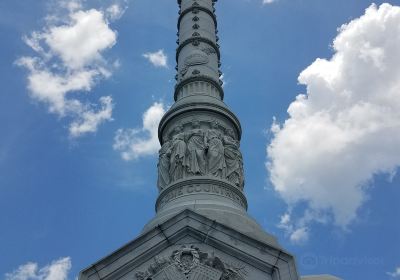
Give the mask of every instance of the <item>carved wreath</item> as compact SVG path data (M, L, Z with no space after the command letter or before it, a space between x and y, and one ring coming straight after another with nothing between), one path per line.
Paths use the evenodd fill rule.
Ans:
M185 247L180 250L177 250L173 252L173 259L175 264L178 268L181 271L185 274L191 273L190 272L190 271L200 264L200 257L197 249L190 247L191 248Z

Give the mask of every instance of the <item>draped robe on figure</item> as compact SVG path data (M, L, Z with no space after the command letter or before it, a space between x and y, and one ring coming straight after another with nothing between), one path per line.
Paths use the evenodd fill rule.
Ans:
M223 179L226 167L224 153L224 148L223 144L221 140L221 134L218 130L214 129L210 129L207 133L208 145L208 173Z
M185 165L185 158L187 146L184 140L184 133L183 132L176 134L173 138L172 150L171 154L170 163L170 177L171 181L175 181L179 179L182 179L184 175Z
M244 186L243 185L243 174L242 159L242 155L239 149L239 142L230 136L224 136L223 140L224 144L224 150L226 165L226 178L231 182L240 187Z
M170 183L170 175L169 173L170 165L171 145L172 144L168 141L164 143L159 152L158 174L158 187L160 191L166 186Z
M188 135L187 147L188 153L187 161L188 173L192 175L204 175L206 166L205 157L204 131L201 129L192 129Z

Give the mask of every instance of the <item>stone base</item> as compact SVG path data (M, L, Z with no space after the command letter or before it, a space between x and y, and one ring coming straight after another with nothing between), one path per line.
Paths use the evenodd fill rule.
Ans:
M145 232L150 230L158 225L163 223L186 209L190 209L194 212L223 225L234 229L243 234L272 246L280 247L274 236L267 233L262 228L255 220L250 217L246 211L247 207L247 202L243 193L236 187L227 181L219 180L212 177L202 177L192 177L175 183L168 186L159 196L156 203L156 216L146 224L143 230Z

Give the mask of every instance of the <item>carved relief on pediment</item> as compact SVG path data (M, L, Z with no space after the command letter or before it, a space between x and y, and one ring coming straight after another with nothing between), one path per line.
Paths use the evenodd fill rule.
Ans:
M223 261L212 253L202 252L199 248L183 246L178 250L174 251L169 257L155 257L153 262L146 271L138 271L135 275L137 280L245 280L247 272L244 266L241 267L228 264Z

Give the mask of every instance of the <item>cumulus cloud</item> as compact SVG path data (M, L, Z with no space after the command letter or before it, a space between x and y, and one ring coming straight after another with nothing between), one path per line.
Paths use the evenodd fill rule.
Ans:
M107 96L105 97L101 97L100 100L101 108L96 111L90 108L83 111L76 120L73 121L70 126L70 133L73 137L77 137L84 134L96 131L98 126L102 123L108 120L112 120L112 113L113 105L111 97Z
M102 60L101 52L113 46L116 42L116 32L110 29L104 18L104 14L100 11L93 9L86 11L77 11L70 14L70 22L66 25L50 27L46 32L41 34L46 43L54 54L59 55L67 67L71 69L80 69L93 62Z
M126 5L125 8L118 4L113 4L106 9L106 13L109 19L111 20L115 20L120 19L123 15L126 9Z
M124 160L133 160L143 156L153 155L157 153L160 147L158 136L158 126L161 119L165 113L166 109L163 103L156 102L144 112L142 128L126 129L119 129L116 133L113 148L117 151L121 152L121 155Z
M70 11L74 11L77 10L82 9L82 0L60 0L59 3L60 7L65 8L66 8Z
M308 240L309 236L307 227L303 226L299 226L296 228L292 225L291 216L289 213L285 213L285 214L281 216L281 219L279 224L278 227L282 229L286 232L290 233L290 241L296 244L302 244L306 242Z
M400 278L400 267L399 267L393 272L388 272L387 274L393 278Z
M298 95L295 101L291 103L288 109L289 118L281 125L275 121L271 128L273 138L267 149L268 158L267 165L274 188L289 205L290 226L286 228L292 239L306 231L313 222L324 223L332 222L336 225L345 229L356 220L358 211L368 197L368 187L372 185L374 175L385 174L392 178L400 164L400 151L397 146L400 141L400 45L400 7L383 4L381 6L371 5L362 16L341 27L333 43L334 55L329 59L318 59L303 71L298 78L299 82L307 86L307 93Z
M164 52L162 49L156 52L150 52L143 54L143 57L147 59L153 66L157 67L161 67L168 68L167 60L168 60L167 56Z
M263 2L261 3L266 4L271 4L277 1L278 0L263 0Z
M92 105L87 101L83 101L77 93L90 92L99 80L109 78L113 69L102 54L116 44L117 32L111 29L103 11L94 9L84 10L80 1L64 1L59 5L67 10L67 20L58 15L49 15L47 25L40 31L35 31L23 38L24 42L35 52L35 56L24 56L17 59L16 64L28 70L28 89L33 100L41 102L47 105L50 112L62 117L67 117L72 120L69 128L71 137L77 137L90 132L95 132L101 123L111 120L112 110L112 98L108 95L99 99L101 110L95 110L96 104ZM113 5L106 10L114 16L122 10Z
M5 280L68 280L68 274L71 268L71 258L67 257L52 262L52 263L41 268L40 269L37 263L30 262L21 266L13 272L5 274Z

